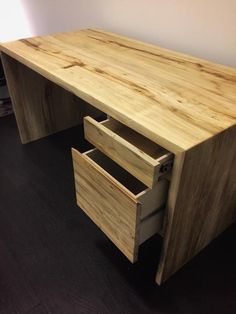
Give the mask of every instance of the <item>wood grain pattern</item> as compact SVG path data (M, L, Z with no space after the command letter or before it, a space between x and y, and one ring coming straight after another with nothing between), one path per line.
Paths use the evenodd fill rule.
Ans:
M137 229L140 223L140 205L134 197L116 184L117 183L107 176L105 172L101 173L101 169L87 157L72 149L77 201L78 206L83 210L127 257L131 262L135 262L137 259L138 247L138 234Z
M228 128L235 124L236 113L235 108L236 92L235 88L236 76L236 70L230 68L147 44L111 33L94 29L80 31L21 40L1 45L1 50L10 55L57 84L62 86L81 98L142 134L170 151L175 153L189 149Z
M2 53L2 60L4 67L11 97L13 104L21 139L22 143L27 143L73 126L83 123L83 116L89 114L92 116L99 116L100 112L69 92L53 83L7 55Z
M90 117L84 117L84 126L85 138L96 147L129 172L138 179L151 188L155 185L161 175L161 167L163 163L173 158L173 155L158 145L116 121L112 119L100 123ZM152 151L151 156L149 155L149 151Z
M151 227L148 231L145 223L142 231L142 219L154 212L159 208L163 207L166 199L167 187L166 180L164 180L153 190L148 189L133 178L126 172L120 173L120 168L115 169L115 165L111 160L110 174L108 171L108 158L95 149L83 154L72 148L72 151L77 201L78 206L83 210L127 257L131 262L135 262L138 257L138 247L143 242L161 229L162 225L162 215L158 214L152 221L159 221L156 225L149 223ZM116 171L118 177L124 179L126 185L121 184L114 176ZM128 185L133 190L128 189ZM145 205L148 204L150 208Z
M11 56L51 81L85 100L92 105L173 153L175 156L167 209L165 216L164 244L156 281L160 283L164 281L204 247L223 230L235 220L235 176L235 151L236 91L235 87L236 77L236 69L226 67L143 43L101 30L90 29L81 31L27 39L1 45L2 54Z
M160 262L156 280L160 284L181 267L207 245L217 236L236 220L236 127L232 127L218 135L180 155L176 156L173 172L173 179L170 188L165 220L164 243Z

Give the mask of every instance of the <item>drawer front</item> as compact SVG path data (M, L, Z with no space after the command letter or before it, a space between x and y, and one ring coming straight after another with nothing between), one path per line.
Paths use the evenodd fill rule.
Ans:
M84 126L85 138L101 151L112 159L151 189L155 185L159 178L163 173L167 172L173 158L173 155L141 135L113 119L106 120L101 123L90 117L86 117L84 120Z
M166 201L169 182L164 179L159 181L152 190L148 188L134 177L97 149L94 149L82 154L76 150L72 149L77 204L97 225L123 253L132 262L137 261L139 245L156 233L162 230L163 207Z
M74 170L77 204L97 225L124 254L132 262L136 262L139 242L138 235L138 230L140 219L140 214L141 206L135 198L124 189L104 171L95 162L85 155L80 153L72 148L72 153Z

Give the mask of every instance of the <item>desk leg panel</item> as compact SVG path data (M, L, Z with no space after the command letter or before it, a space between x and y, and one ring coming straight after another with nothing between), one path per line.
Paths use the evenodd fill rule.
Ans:
M87 104L81 99L75 96L69 92L40 75L6 54L2 53L1 57L13 106L22 143L27 143L79 124L83 122L82 120L88 109Z
M157 283L161 284L198 253L231 224L236 221L236 127L232 127L201 144L181 154L176 156L173 172L173 178L170 189L165 220L164 239L163 247L156 279Z

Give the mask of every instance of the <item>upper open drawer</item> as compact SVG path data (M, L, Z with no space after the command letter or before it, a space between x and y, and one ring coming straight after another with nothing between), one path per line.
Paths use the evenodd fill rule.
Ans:
M98 122L90 117L84 117L84 126L85 138L100 150L141 181L146 185L151 188L154 186L160 176L171 170L173 159L173 154L169 152L155 143L119 122L111 118L101 122Z

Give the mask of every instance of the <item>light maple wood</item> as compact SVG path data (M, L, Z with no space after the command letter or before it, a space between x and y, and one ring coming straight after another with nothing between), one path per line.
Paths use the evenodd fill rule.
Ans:
M29 68L14 59L3 53L2 53L1 57L5 72L17 122L22 143L27 143L65 129L83 123L83 117L88 114L95 117L101 115L101 112L88 104L76 96L33 71Z
M144 43L101 30L88 29L79 31L32 38L1 44L1 50L57 84L63 87L109 115L147 137L168 150L175 153L189 149L235 124L235 108L236 94L235 90L236 76L236 70L234 69Z
M159 178L166 171L162 171L164 163L169 162L173 159L173 155L155 143L117 121L111 118L105 121L99 122L90 117L84 117L84 130L85 138L100 150L137 178L149 187L151 188L155 185ZM171 167L170 165L169 170L170 172Z
M147 230L147 223L145 219L149 220L150 213L155 213L158 207L163 207L166 199L167 185L166 180L162 180L156 185L154 193L135 178L122 169L111 160L96 149L90 151L83 154L72 148L77 204L99 227L127 257L132 262L136 262L138 255L138 248L141 243L161 229L162 215L156 212L157 217L151 219L158 222L154 227L154 223L149 222L150 230ZM145 202L149 204L151 208L145 207ZM162 193L158 193L159 187ZM151 196L155 200L150 200Z
M159 284L166 280L175 272L212 241L217 236L231 224L236 221L236 126L231 128L180 155L176 156L172 179L169 194L164 225L164 243L156 279Z
M164 213L163 247L156 279L158 283L162 283L203 248L221 232L236 220L236 156L235 132L236 118L236 69L227 67L144 43L102 30L89 29L79 31L39 37L1 44L2 53L10 56L56 84L71 92L130 128L146 137L162 147L175 154L172 174L167 176L171 182L168 196L167 207ZM137 192L146 197L142 186L131 187L131 191L123 186L115 182L128 198L131 209L129 219L133 236L136 237L136 226L133 219L137 210ZM97 173L97 168L83 156L78 155L84 168L82 181L87 182L87 167L89 172ZM137 253L136 244L140 242L137 238L129 243L129 250L124 253L134 260ZM127 238L120 245L124 252ZM105 182L113 182L110 177L104 176ZM7 76L14 68L5 69ZM14 79L10 79L10 85L16 86ZM86 186L87 192L95 193L92 189ZM33 138L31 129L28 138ZM32 93L27 89L23 89L25 93ZM113 235L114 243L118 238ZM22 124L26 123L22 118Z

